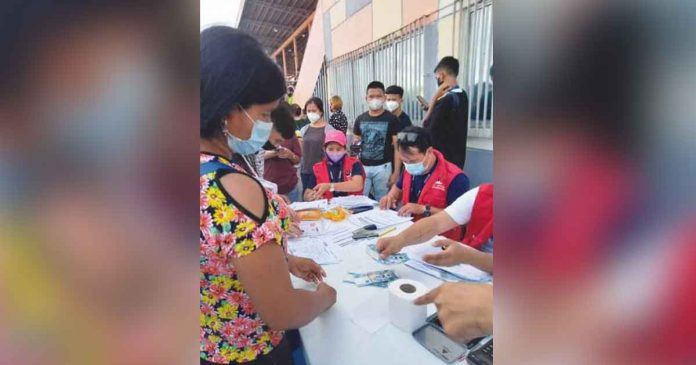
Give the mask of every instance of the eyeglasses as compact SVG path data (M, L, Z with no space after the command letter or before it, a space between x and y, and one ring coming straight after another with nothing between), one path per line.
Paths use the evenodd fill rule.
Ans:
M400 132L398 133L397 134L397 140L401 142L409 142L411 143L416 142L420 134L415 132Z

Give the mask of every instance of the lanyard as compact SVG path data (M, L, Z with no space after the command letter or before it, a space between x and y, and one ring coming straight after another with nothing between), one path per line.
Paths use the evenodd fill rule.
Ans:
M432 175L432 170L427 176L424 181L423 184L417 192L416 197L417 200L420 195L425 186L426 186L427 182ZM411 187L412 185L413 187L416 176L416 175L412 175L414 176L411 176Z
M330 177L330 182L340 182L342 181L343 170L343 166L340 166L338 177L339 178L335 181L334 180L334 176L333 172L331 168L327 166L329 171Z

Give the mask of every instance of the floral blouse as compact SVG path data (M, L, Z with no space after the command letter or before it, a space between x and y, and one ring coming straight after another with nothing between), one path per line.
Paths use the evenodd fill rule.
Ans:
M345 134L347 133L348 123L346 115L340 110L335 111L337 112L332 113L329 119L328 123L334 128L341 131Z
M214 171L200 177L200 352L200 358L216 363L240 363L252 361L262 354L267 354L280 343L283 337L283 331L273 331L263 322L246 292L238 279L237 273L231 262L231 258L239 258L250 254L268 241L286 247L284 231L288 229L290 220L287 206L267 190L268 208L266 219L261 222L246 214L228 194L220 182L220 178L229 172L221 171ZM213 161L227 165L236 170L245 173L241 167L221 157L201 153L200 164Z

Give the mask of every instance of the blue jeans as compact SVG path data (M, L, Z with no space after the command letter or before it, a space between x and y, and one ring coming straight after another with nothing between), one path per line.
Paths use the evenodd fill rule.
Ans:
M304 197L304 190L309 189L313 188L316 180L313 173L309 174L302 173L300 174L302 186L300 193L300 197Z
M388 193L388 180L392 173L392 163L390 162L385 164L376 166L364 166L366 176L363 195L368 196L372 189L374 193L374 199L378 201Z
M287 193L287 196L290 201L294 203L295 202L301 201L301 197L302 197L301 193L300 193L302 189L301 184L299 181L294 188L294 189Z

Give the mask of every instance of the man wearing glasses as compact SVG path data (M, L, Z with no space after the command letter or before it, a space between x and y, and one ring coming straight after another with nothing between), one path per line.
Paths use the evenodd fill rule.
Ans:
M468 190L470 186L469 179L460 168L445 159L442 153L432 146L432 140L429 132L421 127L410 126L397 133L397 148L405 169L403 173L384 198L380 199L380 209L395 209L399 200L401 204L398 213L403 216L412 215L416 220L429 216L442 210L451 204ZM456 241L461 241L463 233L460 225L442 234L446 237Z

